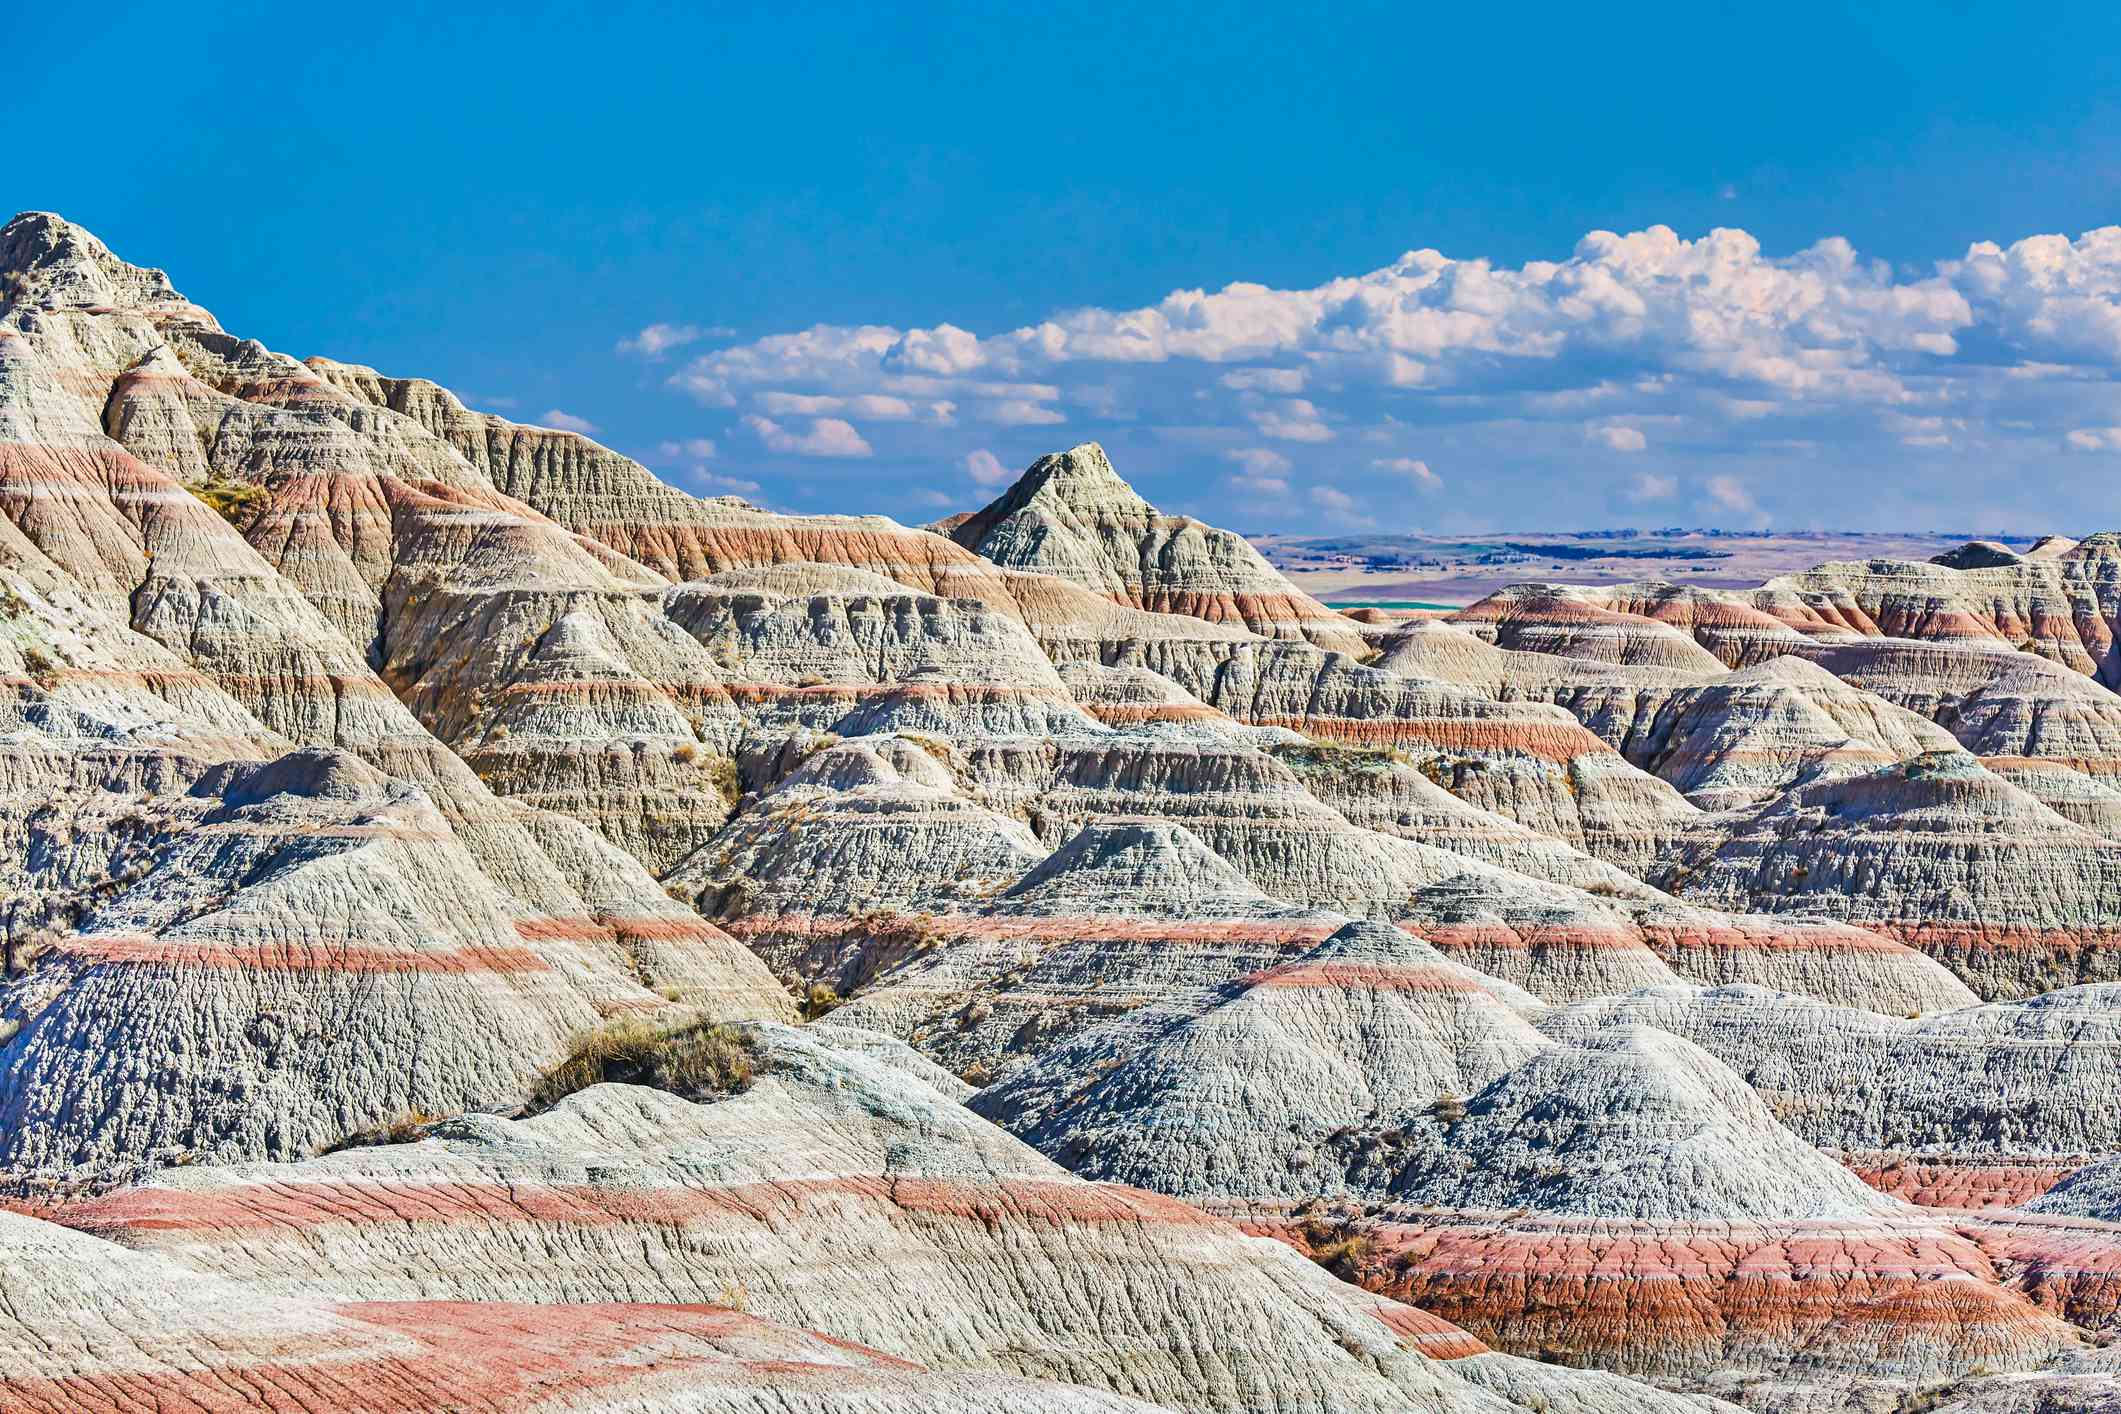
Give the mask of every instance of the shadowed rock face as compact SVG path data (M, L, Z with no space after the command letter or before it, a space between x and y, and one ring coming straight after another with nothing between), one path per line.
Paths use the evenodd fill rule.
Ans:
M1744 594L1667 585L1514 587L1444 622L1346 618L1300 593L1238 536L1151 507L1091 443L1041 459L991 505L932 530L689 497L588 439L473 412L436 384L264 349L56 216L0 227L0 844L0 1403L12 1408L1529 1411L1856 1411L2097 1407L2121 1324L2115 970L2121 950L2121 718L2112 654L2115 537L1818 569ZM680 1041L718 1057L711 1074L677 1068Z

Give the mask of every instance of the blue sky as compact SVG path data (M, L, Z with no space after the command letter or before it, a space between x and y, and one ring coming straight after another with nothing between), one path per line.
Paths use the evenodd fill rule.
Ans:
M683 485L798 510L877 510L912 522L976 504L1040 452L1094 437L1157 503L1251 530L1560 528L1669 523L2081 532L2121 522L2121 233L2096 234L2121 218L2121 17L2112 6L1961 3L1744 6L1740 5L1284 8L1187 6L768 6L373 10L280 5L37 7L18 16L9 99L11 205L59 210L173 279L238 334L443 381L474 403L527 421L577 422Z

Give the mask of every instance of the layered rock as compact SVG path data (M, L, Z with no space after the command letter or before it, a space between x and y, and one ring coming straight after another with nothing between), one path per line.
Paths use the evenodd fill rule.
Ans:
M1894 1408L1921 1389L1999 1370L2034 1370L2087 1347L2081 1333L2010 1285L1978 1245L1928 1217L1795 1221L1696 1220L1675 1222L1524 1215L1424 1213L1390 1210L1325 1230L1338 1242L1362 1241L1358 1275L1368 1286L1413 1302L1506 1347L1561 1364L1587 1363L1720 1392L1758 1409ZM1302 1223L1284 1228L1301 1242Z
M1089 443L1039 459L995 501L952 528L955 542L1002 567L1053 575L1135 607L1213 621L1234 621L1269 638L1301 638L1333 650L1363 655L1367 647L1356 625L1293 586L1241 537L1187 518L1163 516L1118 476L1100 445Z
M688 497L588 439L471 412L435 384L265 350L55 217L20 217L0 238L0 837L16 846L0 869L0 1178L20 1202L88 1180L119 1192L39 1205L80 1232L11 1219L11 1405L329 1405L808 1408L1010 1407L1700 1409L1705 1402L1487 1349L1597 1364L1791 1413L1931 1397L2074 1399L2104 1373L2077 1333L2112 1330L2121 1290L2100 1159L2121 1149L2112 1075L2121 719L2110 689L2114 537L1817 570L1749 592L1522 585L1444 621L1341 617L1295 589L1238 537L1151 508L1090 444L1042 460L991 507L933 531ZM613 1040L753 1017L710 1034L732 1070L680 1095L603 1084L524 1118ZM33 1294L137 1282L123 1347L102 1314ZM184 1279L248 1323L184 1322L167 1297ZM1214 1203L1310 1253L1331 1275L1173 1197ZM1394 1299L1411 1294L1465 1319L1480 1337Z
M1210 993L1137 1012L1055 1047L1021 1075L981 1093L973 1105L1081 1173L1193 1196L1281 1196L1297 1183L1305 1192L1359 1192L1372 1159L1353 1132L1358 1125L1386 1131L1415 1123L1443 1099L1470 1092L1540 1049L1542 1042L1523 1016L1523 994L1447 959L1417 939L1383 924L1351 924L1295 960L1248 976Z
M2105 983L1919 1017L1891 1017L1748 986L1657 988L1557 1009L1541 1019L1542 1030L1560 1040L1586 1036L1616 1025L1641 1024L1686 1038L1744 1077L1791 1129L1819 1147L1864 1156L1863 1167L1880 1167L1880 1151L1946 1161L1957 1154L1977 1166L1991 1160L2007 1168L2028 1161L2075 1167L2063 1158L2121 1150L2121 1091L2112 1082L2113 1055L2121 1032L2121 989Z
M7 1297L0 1325L0 1399L26 1414L68 1414L87 1409L506 1411L524 1409L717 1411L985 1411L1000 1401L1035 1414L1144 1411L1158 1407L1078 1387L993 1375L942 1375L859 1346L759 1319L722 1303L538 1305L524 1302L345 1301L320 1293L272 1292L15 1213L0 1212L0 1290Z
M2069 983L2111 979L2121 967L2115 941L2121 922L2121 844L2074 824L1988 771L1964 751L1927 753L1895 767L1794 790L1744 824L1710 852L1686 853L1666 877L1667 887L1687 898L1742 911L1823 913L1901 939L1946 963L1983 996L2025 996Z
M1506 1409L1513 1406L1411 1347L1442 1332L1416 1313L1339 1283L1287 1252L1165 1198L1082 1183L971 1116L912 1069L772 1027L748 1033L761 1068L743 1093L702 1103L624 1086L596 1086L536 1120L459 1120L418 1145L350 1151L295 1167L182 1171L163 1183L60 1209L60 1219L142 1253L274 1295L321 1294L342 1302L534 1302L560 1313L587 1301L740 1303L751 1315L945 1369L1064 1379L1182 1409ZM1594 1380L1573 1382L1586 1409L1690 1408L1684 1401ZM1237 1345L1220 1337L1234 1326L1253 1334Z

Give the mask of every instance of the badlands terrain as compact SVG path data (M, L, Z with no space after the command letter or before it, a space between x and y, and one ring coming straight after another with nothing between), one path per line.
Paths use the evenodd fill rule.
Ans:
M1746 589L1514 583L1449 616L1330 610L1235 535L1148 506L1092 443L1040 459L996 501L930 529L691 498L590 440L473 412L436 384L263 348L60 217L27 213L0 230L0 937L0 1408L11 1410L1448 1411L2063 1414L2121 1405L2121 536L1826 562Z

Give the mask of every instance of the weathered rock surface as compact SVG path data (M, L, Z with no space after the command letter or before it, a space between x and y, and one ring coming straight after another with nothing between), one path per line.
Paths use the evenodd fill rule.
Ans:
M435 384L266 350L55 216L0 227L0 1186L25 1212L0 1214L0 1402L30 1408L1193 1409L1708 1410L1719 1393L1766 1412L2095 1407L2120 1321L2121 699L2114 691L2121 538L1823 567L1751 590L1518 585L1447 619L1337 613L1297 590L1237 535L1156 511L1091 443L1040 460L990 506L930 530L689 497L589 439L474 412ZM709 1093L605 1084L550 1103L567 1058L684 1020L744 1057Z
M1749 986L1655 988L1555 1009L1539 1020L1543 1032L1561 1041L1591 1035L1617 1025L1646 1025L1684 1038L1720 1059L1767 1100L1783 1123L1815 1145L1841 1152L1887 1151L2040 1160L2121 1150L2121 1088L2114 1085L2116 1045L2121 1039L2121 986L2104 984L2065 989L2020 1002L1998 1002L1926 1016L1895 1018Z
M1156 1409L1151 1405L1078 1387L985 1374L946 1376L856 1345L765 1321L724 1304L535 1304L524 1302L346 1301L319 1294L274 1292L17 1214L0 1212L0 1289L7 1296L0 1324L0 1399L26 1414L75 1414L83 1410L462 1411L571 1410L768 1411L982 1411L1004 1406L1040 1414Z
M1187 518L1163 516L1119 477L1101 447L1088 443L1039 459L1000 498L952 528L951 539L1002 567L1054 575L1136 607L1213 621L1236 621L1267 638L1303 638L1329 649L1361 655L1367 647L1357 626L1293 586L1241 537Z
M1668 881L1688 899L1740 910L1800 911L1831 916L1907 942L1944 962L1984 996L2024 996L2078 982L2110 980L2121 973L2121 843L2074 824L1956 750L1931 753L1868 774L1799 788L1739 827L1709 853L1684 853Z
M1083 1382L1176 1409L1511 1409L1418 1348L1444 1329L1407 1309L1342 1284L1288 1252L1171 1200L1078 1181L960 1108L910 1070L779 1027L750 1032L761 1070L744 1093L702 1104L625 1086L595 1086L535 1120L456 1120L419 1144L351 1151L295 1166L178 1171L159 1184L69 1206L56 1216L127 1248L271 1295L311 1294L356 1303L604 1303L739 1303L753 1316L945 1369ZM1591 1409L1701 1407L1642 1389L1563 1378Z

